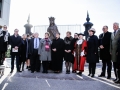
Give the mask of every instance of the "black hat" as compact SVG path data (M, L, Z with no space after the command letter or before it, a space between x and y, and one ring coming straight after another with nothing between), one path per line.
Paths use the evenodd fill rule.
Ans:
M85 36L84 35L83 33L79 33L78 36L81 35Z

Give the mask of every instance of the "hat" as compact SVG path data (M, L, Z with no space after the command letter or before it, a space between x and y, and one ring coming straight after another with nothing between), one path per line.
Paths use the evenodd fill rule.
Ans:
M93 31L95 34L96 30L93 28L91 28L87 31L90 32L88 31Z
M83 33L79 33L78 36L81 35L85 36L84 35Z

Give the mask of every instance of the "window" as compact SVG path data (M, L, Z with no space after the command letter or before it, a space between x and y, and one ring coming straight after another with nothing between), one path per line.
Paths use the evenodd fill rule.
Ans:
M2 0L0 0L0 19L2 15Z

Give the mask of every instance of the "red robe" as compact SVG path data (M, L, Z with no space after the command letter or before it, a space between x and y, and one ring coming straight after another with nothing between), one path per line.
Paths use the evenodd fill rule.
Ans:
M86 57L84 56L80 56L80 54L84 49L84 53L86 50L85 50L87 47L87 41L85 40L84 39L81 45L80 51L78 55L79 55L79 66L77 63L77 55L75 55L74 59L74 63L73 70L76 71L76 70L82 72L84 71L84 66L86 59ZM76 41L75 45L75 49L74 52L76 52L77 46L78 45ZM78 67L79 67L79 68L78 69Z

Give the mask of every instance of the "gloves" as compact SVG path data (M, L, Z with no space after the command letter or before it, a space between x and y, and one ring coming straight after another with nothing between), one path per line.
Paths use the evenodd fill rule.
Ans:
M82 51L80 56L84 56L85 54L84 55L84 50Z
M76 54L74 51L74 58Z

